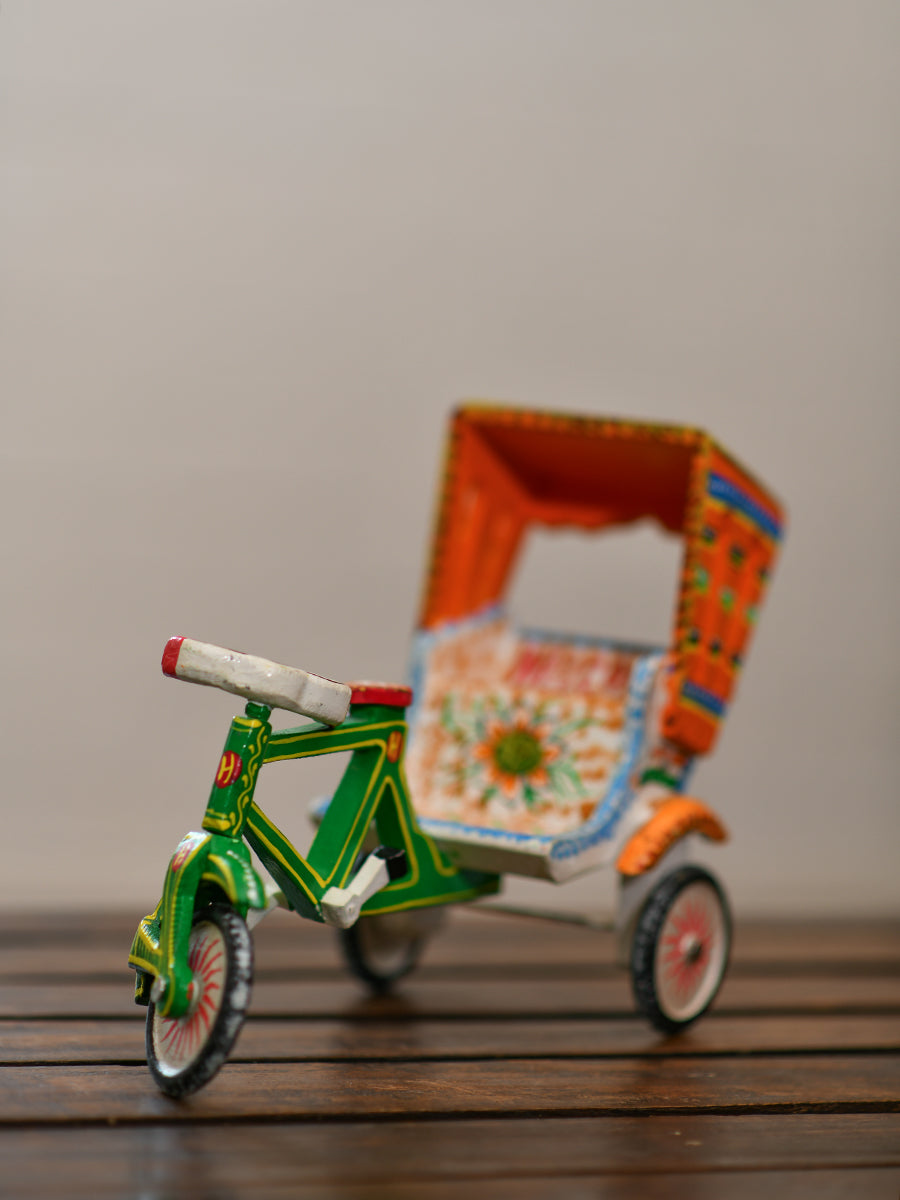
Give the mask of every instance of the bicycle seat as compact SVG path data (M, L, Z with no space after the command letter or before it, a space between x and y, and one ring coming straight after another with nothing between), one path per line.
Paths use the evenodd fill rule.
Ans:
M350 705L375 704L389 707L406 708L411 704L413 697L412 689L403 685L381 682L359 681L347 684L351 689Z
M182 637L173 637L167 643L162 660L162 671L169 676L208 686L214 686L253 701L287 710L333 726L342 723L347 714L351 698L351 686L321 677L298 668L283 665L255 656Z

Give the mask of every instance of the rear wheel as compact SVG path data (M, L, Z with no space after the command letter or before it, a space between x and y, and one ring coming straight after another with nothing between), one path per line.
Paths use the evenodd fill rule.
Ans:
M638 1007L657 1029L670 1033L684 1029L703 1014L716 997L727 967L730 944L730 919L726 900L720 886L709 873L698 867L686 866L665 877L650 895L639 917L632 947L631 964L633 990Z
M384 914L364 915L350 928L338 931L342 952L350 970L376 992L385 992L415 968L428 939L442 919L444 913L440 909L430 908Z
M212 906L195 914L189 940L188 961L192 971L195 990L190 1011L184 1017L161 1017L152 1001L147 1012L146 1045L148 1065L156 1083L166 1095L177 1098L191 1094L206 1084L224 1063L240 1031L249 1004L253 959L251 937L244 922L230 907Z

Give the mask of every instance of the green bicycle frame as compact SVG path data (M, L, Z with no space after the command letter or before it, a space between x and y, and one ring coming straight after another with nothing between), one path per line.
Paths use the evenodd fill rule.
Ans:
M283 893L291 909L310 919L324 922L321 901L330 887L344 887L353 874L370 830L374 824L380 844L405 850L409 871L367 900L362 913L382 913L472 899L499 890L500 876L457 868L419 826L411 806L403 765L407 726L403 709L379 704L354 704L347 719L335 728L316 723L276 732L270 727L268 706L250 702L243 716L233 720L211 791L201 831L185 835L170 861L161 899L154 912L140 922L128 961L137 970L135 1001L144 1005L153 998L162 1016L181 1016L189 1010L192 997L187 945L195 909L224 898L244 918L250 910L266 909L269 900L262 880L252 865L247 844L254 850ZM313 840L305 859L253 801L259 768L266 763L350 751L351 758Z

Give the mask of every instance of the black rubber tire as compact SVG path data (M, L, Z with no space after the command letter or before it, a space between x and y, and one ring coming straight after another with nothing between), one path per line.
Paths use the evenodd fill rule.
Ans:
M715 998L727 969L731 938L731 923L727 900L719 884L709 872L697 866L684 866L665 876L648 897L638 919L632 944L631 973L633 990L637 1007L658 1030L669 1034L683 1031L707 1010Z
M432 915L432 909L363 916L350 928L337 931L342 954L351 972L377 994L388 992L396 982L408 975L416 966L431 932L437 922Z
M149 1069L160 1090L172 1098L180 1098L195 1092L209 1082L226 1060L240 1032L249 1004L253 970L252 939L245 923L232 909L224 905L216 905L197 911L192 924L189 957L196 979L203 979L207 984L192 1012L181 1018L165 1018L157 1015L155 1004L151 1001L148 1010L146 1028L146 1050Z

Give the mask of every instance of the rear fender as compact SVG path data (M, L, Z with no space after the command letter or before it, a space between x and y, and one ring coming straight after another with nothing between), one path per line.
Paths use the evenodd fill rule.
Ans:
M673 870L695 860L693 833L714 841L725 841L728 835L717 815L701 802L688 797L670 796L663 798L654 797L648 805L651 815L628 839L618 858L619 885L616 924L618 958L622 965L627 965L630 958L632 937L639 914L651 892Z
M629 877L641 875L651 870L673 845L689 834L697 833L713 841L721 842L727 840L727 831L717 815L701 801L686 796L673 796L654 803L652 815L628 840L619 855L616 866L620 874Z

